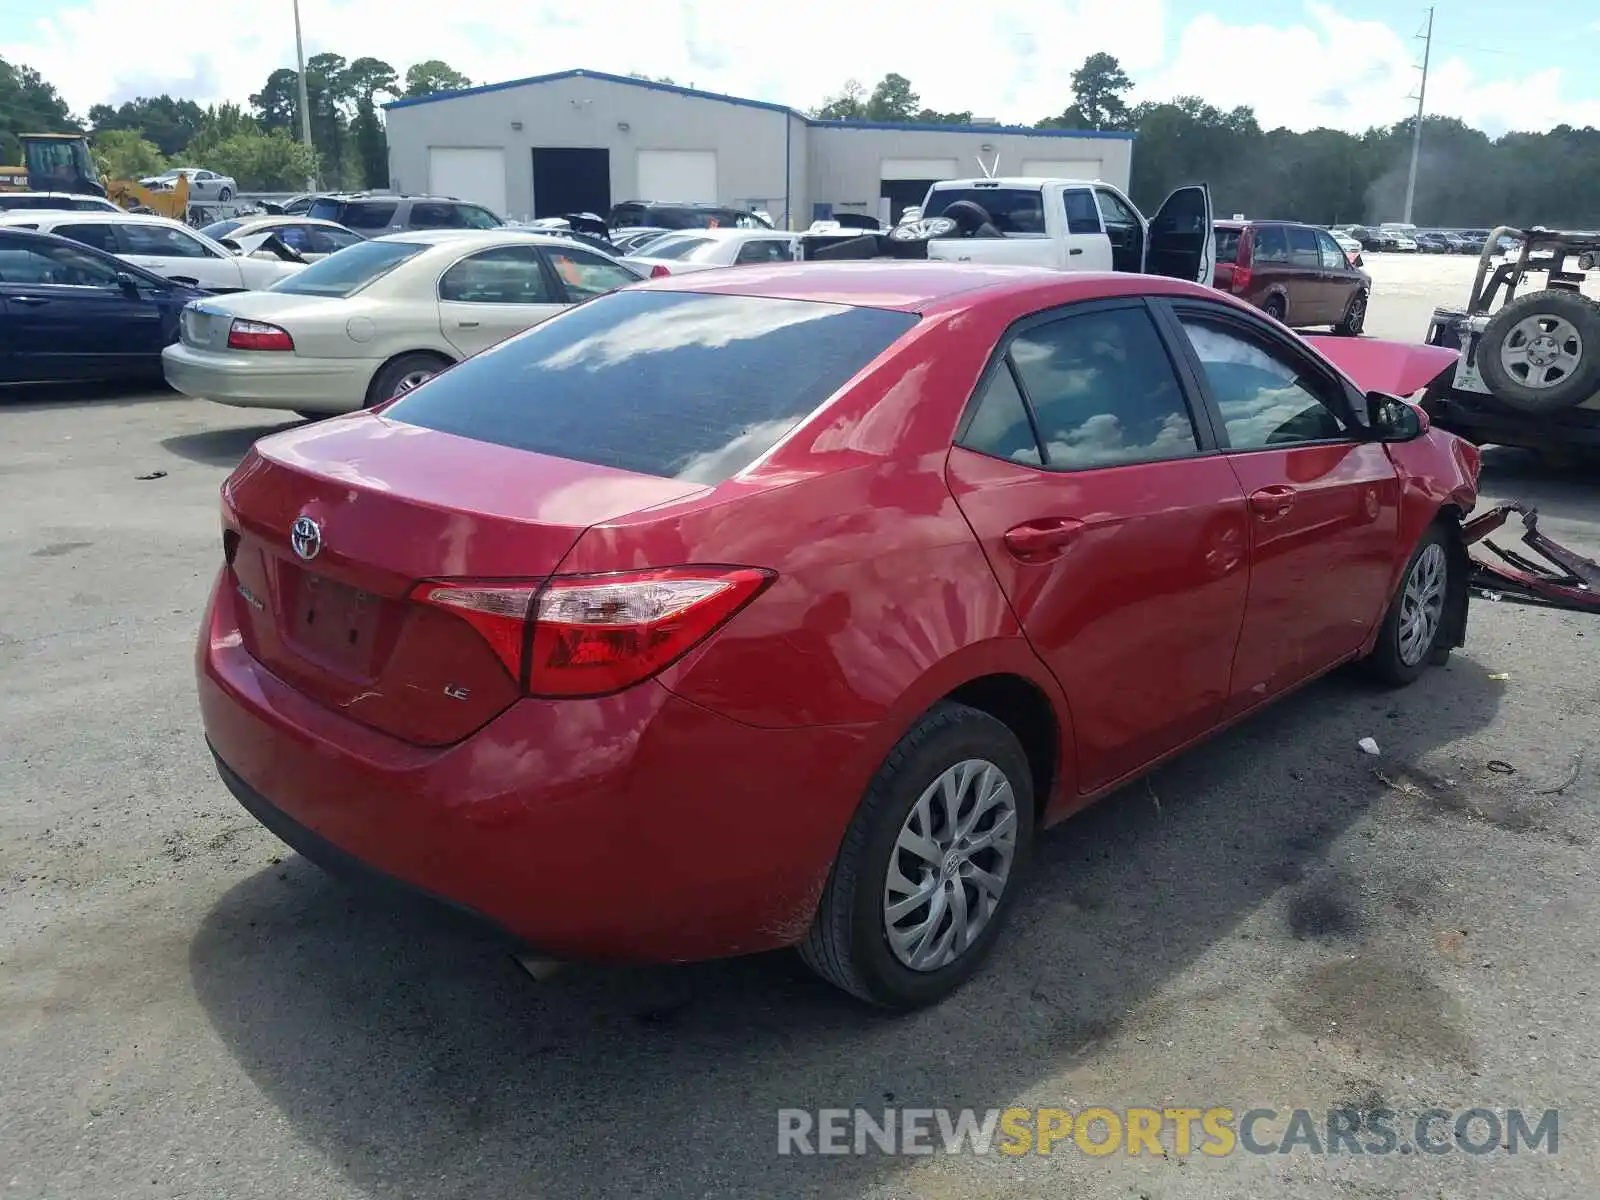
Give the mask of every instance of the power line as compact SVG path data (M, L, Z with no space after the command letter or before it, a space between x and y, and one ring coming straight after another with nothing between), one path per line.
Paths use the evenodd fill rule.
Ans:
M1404 207L1403 221L1408 224L1412 223L1413 204L1418 170L1427 81L1430 63L1434 16L1434 10L1431 6L1427 11L1426 33L1420 35L1424 40L1424 57L1421 66L1421 81L1417 97L1417 110L1412 142L1412 149Z

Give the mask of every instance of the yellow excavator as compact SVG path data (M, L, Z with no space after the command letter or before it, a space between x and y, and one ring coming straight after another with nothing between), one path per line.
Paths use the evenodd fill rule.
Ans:
M20 166L0 166L0 192L51 191L104 197L126 210L148 212L184 221L188 211L189 186L187 177L179 175L171 189L153 189L132 181L102 180L91 156L86 138L81 134L34 133L16 135L23 146L24 163Z

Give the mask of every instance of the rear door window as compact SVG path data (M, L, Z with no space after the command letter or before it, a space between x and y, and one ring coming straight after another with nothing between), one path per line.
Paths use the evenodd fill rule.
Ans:
M56 226L51 232L110 254L131 253L150 253L146 251L125 250L119 242L115 227L110 224L70 224Z
M415 202L412 206L408 223L410 227L419 230L456 228L464 227L455 205L446 203Z
M395 204L352 202L344 205L342 215L336 212L330 215L318 210L318 206L314 204L310 216L334 220L354 230L386 230L394 219L397 208Z
M438 294L440 301L465 303L518 304L545 304L562 303L562 298L554 294L537 246L502 246L469 256L448 269L439 280Z
M1027 330L1013 339L1009 351L1045 449L1045 466L1061 471L1184 457L1199 450L1193 421L1179 379L1150 315L1140 306L1071 315Z
M1236 264L1242 230L1235 228L1216 227L1215 231L1216 253L1216 261L1220 264Z
M712 294L623 291L598 298L460 363L385 410L395 420L467 438L648 475L716 484L750 465L861 369L917 323L915 314L815 302Z
M128 223L115 226L121 246L121 254L179 258L211 258L216 257L208 247L184 230L169 226L138 223Z
M1321 270L1321 254L1315 233L1312 229L1304 226L1287 226L1286 231L1288 240L1290 265L1298 268L1310 270Z
M1068 189L1063 192L1065 210L1069 234L1096 234L1101 232L1101 220L1092 192L1087 189Z
M1252 253L1252 261L1255 266L1268 263L1285 264L1289 261L1289 247L1283 226L1274 224L1255 226Z

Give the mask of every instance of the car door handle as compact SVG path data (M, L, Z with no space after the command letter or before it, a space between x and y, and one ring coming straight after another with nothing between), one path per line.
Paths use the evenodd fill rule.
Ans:
M1070 256L1078 256L1084 253L1083 249L1080 247L1073 247L1075 248L1070 248L1068 252Z
M43 297L27 296L14 296L9 299L19 304L29 306L39 306L49 303L48 299Z
M457 322L457 327L463 329L479 328L480 322L475 320L463 320Z
M1250 494L1249 501L1251 509L1264 520L1276 520L1288 514L1295 502L1296 490L1289 485L1273 485L1258 489Z
M1006 532L1003 538L1007 548L1016 558L1027 560L1047 557L1069 545L1083 528L1083 521L1071 518L1043 518L1016 526Z

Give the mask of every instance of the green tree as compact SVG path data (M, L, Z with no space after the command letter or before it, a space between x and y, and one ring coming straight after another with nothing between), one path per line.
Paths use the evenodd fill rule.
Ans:
M16 134L36 132L72 132L79 128L59 93L33 69L24 65L13 65L0 57L0 163L15 164L22 161L22 148Z
M175 99L166 93L155 97L140 97L115 107L105 104L96 105L89 110L88 120L94 131L131 130L137 132L156 145L164 156L173 157L183 150L198 132L204 111L193 100Z
M296 71L281 67L270 74L261 91L249 97L249 102L256 112L261 123L268 130L283 129L297 132L299 128L298 115L298 75Z
M1124 128L1130 113L1124 96L1134 85L1115 57L1102 51L1087 56L1081 67L1071 73L1073 103L1060 114L1039 122L1037 128L1049 128L1105 130Z
M91 141L91 149L102 176L108 179L137 181L142 178L159 173L167 168L167 161L155 144L141 136L138 131L129 129L110 129L93 134Z
M268 132L243 132L209 143L205 148L205 161L209 168L234 177L241 191L275 191L300 190L307 178L316 176L318 164L315 152L290 136L285 130L277 129Z
M395 71L387 62L365 56L351 63L346 74L346 86L355 95L355 112L350 128L358 170L366 187L388 187L389 179L388 147L384 127L378 114L376 97L380 94L398 95L399 82Z
M404 97L411 98L464 89L472 86L472 81L467 77L440 60L427 60L410 66L406 71Z
M866 101L865 116L867 120L889 123L906 123L914 120L921 107L921 100L906 77L896 73L889 73L884 76L874 88Z
M857 80L851 79L846 81L840 93L830 97L810 113L813 118L821 120L857 120L865 118L867 105L865 87Z

